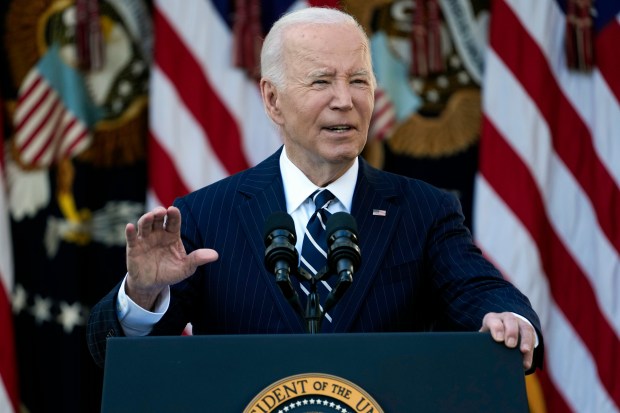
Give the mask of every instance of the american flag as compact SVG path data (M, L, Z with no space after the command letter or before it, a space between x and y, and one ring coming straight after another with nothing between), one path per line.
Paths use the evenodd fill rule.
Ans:
M480 247L512 281L528 295L540 316L546 345L545 369L539 375L548 412L620 412L620 29L620 3L616 0L594 0L593 24L594 68L588 72L572 70L567 63L567 12L573 0L495 0L491 14L490 45L487 56L483 89L483 118L479 173L477 179L474 224L474 233Z
M4 177L4 141L3 132L4 128L2 112L0 109L0 374L0 412L11 413L18 411L18 387L16 371L14 334L10 295L13 289L13 260L11 242L7 195Z
M90 145L91 135L88 128L93 121L95 110L88 105L84 87L77 71L64 65L60 60L57 45L53 46L28 73L20 87L14 116L15 134L14 143L22 163L29 166L48 167L57 160L69 158L83 151ZM74 94L72 100L61 95L68 91ZM56 75L63 72L64 76Z
M175 198L258 163L281 144L275 128L265 116L257 83L243 69L234 65L234 41L231 2L204 0L187 0L180 3L158 0L154 8L155 54L151 76L149 161L149 189L148 196L150 205L171 205ZM298 5L288 1L289 7ZM268 16L273 20L276 16Z
M385 91L381 87L377 87L375 94L375 105L369 131L369 138L383 141L389 138L392 134L397 124L396 111L393 103Z

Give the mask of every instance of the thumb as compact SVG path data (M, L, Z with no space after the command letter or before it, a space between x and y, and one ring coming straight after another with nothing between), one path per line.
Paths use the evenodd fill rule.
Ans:
M195 270L198 266L213 262L217 260L219 256L217 252L213 249L201 248L203 249L198 249L190 253L188 256L191 267Z

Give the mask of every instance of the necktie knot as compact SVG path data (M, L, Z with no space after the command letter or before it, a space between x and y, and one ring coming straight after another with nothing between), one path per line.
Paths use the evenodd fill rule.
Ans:
M318 189L310 196L313 201L315 205L316 211L318 211L321 209L326 209L335 197L329 190L325 189Z

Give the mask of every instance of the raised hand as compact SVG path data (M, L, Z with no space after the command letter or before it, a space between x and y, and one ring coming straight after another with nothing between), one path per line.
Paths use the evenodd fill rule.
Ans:
M169 285L179 282L193 274L198 266L217 260L218 256L217 252L211 249L198 249L189 254L186 253L180 234L181 222L181 215L179 210L175 207L164 208L158 207L143 215L138 221L137 226L131 223L127 225L125 231L127 243L126 253L128 274L125 286L126 293L132 300L145 309L151 310L159 294Z

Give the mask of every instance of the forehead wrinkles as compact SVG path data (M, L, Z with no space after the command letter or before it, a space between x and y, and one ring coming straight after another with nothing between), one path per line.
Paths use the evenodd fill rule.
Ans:
M351 47L341 47L342 43L334 47L332 42L333 36L337 36L338 30L330 31L322 31L316 29L327 25L305 25L300 27L290 28L292 34L283 45L283 61L287 68L294 70L304 69L304 63L306 70L310 70L312 74L322 73L326 75L335 74L336 67L330 62L325 60L336 57L335 62L341 62L345 56L363 57L360 66L347 69L347 75L362 74L371 75L372 70L369 46L358 33L348 30L343 32L355 40Z

